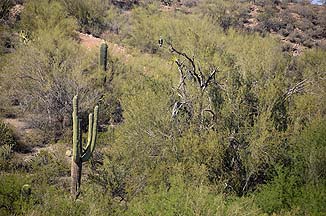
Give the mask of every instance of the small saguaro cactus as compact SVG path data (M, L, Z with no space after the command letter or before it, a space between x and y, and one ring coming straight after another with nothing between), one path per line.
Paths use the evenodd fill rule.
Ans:
M101 45L100 50L100 54L99 63L101 70L106 71L107 69L107 59L108 51L108 47L107 43L103 42Z
M78 119L78 96L76 95L73 99L73 111L72 115L73 121L73 149L71 169L71 194L73 198L77 199L80 192L81 177L82 167L82 163L89 160L95 148L96 142L97 133L98 115L98 106L95 106L94 110L94 114L90 112L89 116L88 135L86 148L83 148L82 136L81 127L81 119Z

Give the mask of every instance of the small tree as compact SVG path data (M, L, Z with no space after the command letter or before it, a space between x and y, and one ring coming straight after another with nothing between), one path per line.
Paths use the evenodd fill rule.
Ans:
M179 101L175 102L172 112L172 118L175 118L180 111L183 110L187 112L189 119L195 119L200 128L204 128L204 112L210 113L213 120L215 116L215 113L212 108L210 103L211 99L209 95L207 90L209 86L216 85L220 85L215 79L215 75L219 70L214 66L210 67L209 72L203 72L199 64L196 62L194 57L191 58L189 55L175 48L171 42L166 41L167 44L171 53L177 54L178 58L174 58L174 63L177 65L179 74L179 83L176 89L176 91L180 99ZM198 93L198 95L190 95L187 87L187 83L191 84L195 89Z

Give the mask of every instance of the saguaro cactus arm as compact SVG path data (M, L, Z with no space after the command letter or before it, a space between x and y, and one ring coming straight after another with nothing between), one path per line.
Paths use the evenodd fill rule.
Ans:
M88 132L87 143L86 148L83 148L83 152L89 151L86 149L89 149L91 146L92 133L93 129L92 131L93 125L93 113L90 113L89 115L89 119Z
M88 141L91 140L88 144L86 148L81 157L82 162L88 161L91 156L95 148L97 135L97 131L98 117L98 107L97 105L94 109L94 121L92 121L89 122L90 125L93 122L93 126L91 127L89 124L89 129L93 128L92 129L92 132L89 131L89 136L91 137L88 137Z

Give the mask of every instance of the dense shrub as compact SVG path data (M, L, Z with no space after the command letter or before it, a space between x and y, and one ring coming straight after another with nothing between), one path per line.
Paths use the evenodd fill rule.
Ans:
M240 3L236 1L227 1L221 0L215 1L207 0L205 1L201 1L198 5L200 9L200 13L201 13L206 16L210 17L211 20L225 31L232 27L240 27L243 23L248 17L249 12L249 8L247 4L243 3Z
M321 203L326 202L325 195L326 191L324 186L326 173L325 165L326 163L325 151L326 145L325 120L315 122L310 126L299 136L294 138L293 151L288 154L292 156L291 167L278 167L276 170L275 176L272 182L261 187L260 191L257 196L257 204L266 212L270 214L274 212L280 212L288 210L295 209L303 214L311 214L318 215L323 213L326 209Z
M25 178L19 174L8 174L6 175L0 175L0 185L1 183L0 192L0 214L3 215L14 215L23 214L29 207L29 206L32 202L29 198L25 199L21 194L21 190L23 185L29 183L29 179Z
M1 137L0 142L0 146L8 145L13 146L16 144L15 138L13 134L13 132L9 127L9 126L2 121L0 121L0 135Z
M63 4L70 15L76 18L80 29L83 32L94 35L98 37L103 31L106 27L105 18L107 14L108 4L107 2L99 0L83 0L79 1L69 0L60 0Z
M11 98L18 99L16 104L33 114L34 122L50 135L52 130L60 130L67 138L31 155L16 154L5 164L12 168L0 173L0 178L12 183L0 189L6 207L1 210L3 214L21 214L22 208L27 215L211 215L318 214L324 211L325 147L325 115L326 111L325 52L321 50L311 50L296 58L283 54L279 42L266 34L264 38L254 33L245 33L232 28L248 18L248 4L235 1L200 1L198 7L189 8L190 13L146 3L124 13L106 1L38 1L32 0L27 2L18 28L26 33L26 39L15 43L15 51L1 58L1 90ZM100 106L99 133L96 153L91 161L84 166L82 191L76 203L69 198L69 158L64 154L71 143L71 131L67 130L71 113L71 97L77 93L81 94L81 115L84 120L89 108L98 102ZM104 29L119 33L113 37L128 46L122 47L109 45L109 69L105 73L97 70L97 51L87 51L78 44L75 29L99 35ZM305 43L308 34L293 35L295 24L287 22L275 16L279 7L260 0L267 8L266 13L259 18L272 29L294 38L299 43ZM32 195L30 201L18 200L21 185L15 178L32 185ZM266 32L266 25L256 27ZM209 76L211 81L206 85L204 81ZM9 172L21 172L18 177ZM112 58L117 53L118 59Z
M126 215L152 215L154 214L171 216L174 215L241 215L245 212L251 215L259 215L260 212L250 200L246 201L239 199L230 201L229 203L225 202L222 194L215 194L211 192L207 186L201 185L197 186L185 184L181 177L173 177L170 184L167 188L162 185L154 188L152 187L147 188L139 197L131 201L129 208L126 213Z
M4 0L0 2L0 22L4 21L2 20L5 19L6 19L9 13L10 9L13 5L13 1L11 0Z
M16 143L16 140L14 136L13 131L9 128L7 124L6 124L0 120L0 161L0 167L2 167L7 159L9 158L10 154Z
M15 52L10 55L6 56L4 67L2 69L2 75L6 80L2 85L8 88L7 95L16 99L23 111L27 111L33 113L32 125L43 130L47 130L49 137L56 140L61 136L65 127L69 126L70 114L72 107L72 97L79 92L88 92L88 94L82 94L81 101L84 113L97 102L101 94L95 87L102 85L103 81L100 76L96 66L97 56L95 53L86 52L77 42L74 38L76 26L73 18L69 17L62 4L56 1L43 1L39 2L33 1L28 1L22 15L21 28L29 33L30 37L18 46ZM10 79L13 75L15 79Z

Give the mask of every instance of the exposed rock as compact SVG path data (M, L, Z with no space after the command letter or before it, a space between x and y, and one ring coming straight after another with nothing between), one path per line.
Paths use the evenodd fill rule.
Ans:
M71 157L72 155L72 151L71 150L67 150L65 154L67 158L68 157Z

